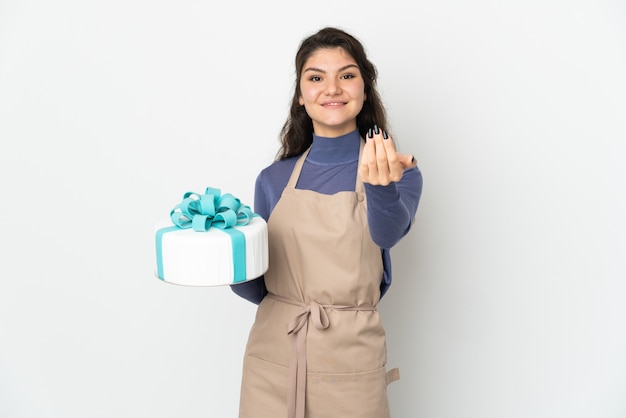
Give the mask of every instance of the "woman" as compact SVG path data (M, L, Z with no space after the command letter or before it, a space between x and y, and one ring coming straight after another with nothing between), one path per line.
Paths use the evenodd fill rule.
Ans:
M296 83L289 116L281 132L281 146L276 161L262 171L257 178L255 192L255 211L268 221L270 265L265 275L256 280L232 286L235 293L259 305L246 349L241 390L240 418L389 417L386 385L397 378L396 370L386 372L385 334L376 305L391 283L390 249L410 230L417 208L422 189L422 177L412 156L398 153L388 132L386 113L376 88L377 69L367 58L362 44L350 34L335 28L325 28L302 41L295 59Z

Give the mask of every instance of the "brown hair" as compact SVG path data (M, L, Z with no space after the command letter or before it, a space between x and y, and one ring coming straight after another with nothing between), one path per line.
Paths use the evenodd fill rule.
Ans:
M295 87L288 117L280 132L280 138L281 146L275 159L280 160L302 154L311 144L313 139L313 126L312 121L299 101L301 93L300 86L301 73L304 65L309 57L318 49L339 47L345 50L356 62L364 80L364 88L367 99L357 117L357 127L362 138L366 136L367 131L376 124L381 130L387 130L387 123L386 112L379 94L376 88L377 71L375 66L368 59L364 48L360 41L339 28L327 27L306 38L301 42L295 58Z

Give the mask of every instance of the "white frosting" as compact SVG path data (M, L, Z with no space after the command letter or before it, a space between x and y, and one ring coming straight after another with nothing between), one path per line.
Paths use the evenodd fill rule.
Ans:
M234 276L234 268L231 239L230 235L218 228L211 228L206 232L197 232L190 229L182 229L162 234L161 253L163 272L162 280L169 283L191 286L217 286L233 284ZM266 221L259 217L254 217L246 226L232 227L245 234L246 248L246 281L257 278L265 273L268 268L268 234ZM155 233L161 228L174 226L168 218L156 226Z

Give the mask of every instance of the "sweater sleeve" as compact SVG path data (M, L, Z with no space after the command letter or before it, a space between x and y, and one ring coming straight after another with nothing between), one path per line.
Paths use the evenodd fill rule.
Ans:
M255 304L259 304L268 292L264 280L264 276L260 276L259 278L230 286L233 292L243 298ZM254 204L254 211L262 217L266 222L269 218L269 215L271 211L267 193L263 189L264 181L262 180L263 172L257 178L255 185Z
M376 186L365 183L365 188L367 203L368 222L371 236L374 242L382 248L388 249L392 247L406 235L414 221L422 191L422 175L419 169L416 167L405 171L401 181L385 186Z

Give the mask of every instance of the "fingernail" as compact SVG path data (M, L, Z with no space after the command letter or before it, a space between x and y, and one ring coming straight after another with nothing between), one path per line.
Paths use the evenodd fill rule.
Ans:
M367 134L369 138L372 138L373 136L373 132L371 127L368 131L368 134Z
M380 131L377 125L375 123L374 127L374 131L377 136L380 132Z
M388 135L387 135L386 131L383 130L383 137L386 141L388 139Z

